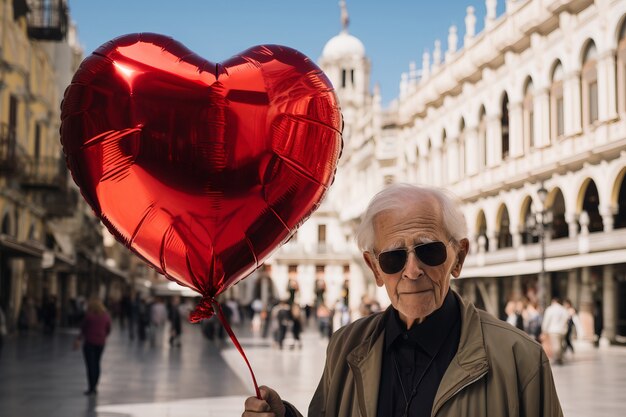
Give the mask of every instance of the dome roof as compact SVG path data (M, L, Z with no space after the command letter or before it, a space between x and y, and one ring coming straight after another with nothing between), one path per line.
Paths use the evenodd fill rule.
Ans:
M347 31L342 31L339 35L335 36L329 40L323 48L322 57L324 59L328 59L332 60L355 56L361 58L365 57L365 49L363 43L357 38L347 33Z

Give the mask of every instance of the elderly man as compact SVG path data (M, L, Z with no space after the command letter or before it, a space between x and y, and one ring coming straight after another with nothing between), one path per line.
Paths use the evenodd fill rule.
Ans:
M374 197L367 209L357 235L358 244L378 286L385 286L392 305L384 312L366 317L338 330L329 342L325 369L309 408L309 416L345 417L446 416L563 416L554 385L549 361L539 344L532 340L523 332L475 308L450 289L451 276L459 278L469 245L466 235L466 222L457 202L443 190L400 184L385 189ZM299 412L269 387L261 387L263 400L251 397L246 400L243 417L262 416L300 416Z

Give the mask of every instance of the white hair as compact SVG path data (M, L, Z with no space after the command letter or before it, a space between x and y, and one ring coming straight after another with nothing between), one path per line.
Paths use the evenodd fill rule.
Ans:
M412 201L416 201L424 196L424 194L433 196L438 201L442 215L444 229L456 245L467 236L467 226L464 214L461 210L461 202L454 194L444 189L425 186L420 186L402 183L391 185L379 192L372 198L356 231L356 238L359 249L363 251L369 251L373 250L375 239L374 226L373 222L376 216L384 211L405 209Z

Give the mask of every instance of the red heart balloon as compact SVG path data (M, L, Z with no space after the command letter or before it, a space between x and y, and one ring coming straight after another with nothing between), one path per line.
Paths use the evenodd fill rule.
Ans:
M214 297L253 271L303 223L319 205L332 181L341 149L341 115L331 83L317 66L303 54L287 47L271 45L253 47L219 64L206 61L169 37L143 33L123 36L105 44L84 60L66 91L62 105L61 139L69 168L84 197L114 236L165 276L208 297Z

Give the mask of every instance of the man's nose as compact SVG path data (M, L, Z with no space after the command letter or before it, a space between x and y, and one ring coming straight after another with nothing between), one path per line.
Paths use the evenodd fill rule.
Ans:
M414 280L420 278L424 273L423 268L422 270L421 264L416 255L414 250L408 252L407 262L404 269L402 273L403 274L403 278L410 279Z

